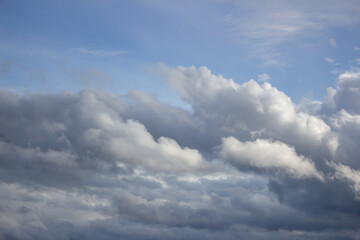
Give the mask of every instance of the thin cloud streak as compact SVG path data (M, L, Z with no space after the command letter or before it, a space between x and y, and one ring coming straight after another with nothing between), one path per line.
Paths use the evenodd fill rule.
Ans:
M122 55L126 53L125 51L111 51L100 49L102 50L93 50L81 47L77 48L71 48L66 51L71 54L78 55L85 57L113 57Z
M318 32L327 31L333 27L348 27L357 26L360 21L359 13L360 5L358 1L345 1L341 2L335 1L318 1L315 3L312 1L303 1L299 4L292 1L282 0L269 2L260 0L249 3L245 3L233 1L225 1L225 4L229 4L234 11L231 11L222 17L222 21L229 26L230 31L235 35L235 37L241 39L240 42L250 46L255 58L261 58L264 64L273 65L281 65L286 64L282 60L285 52L281 49L286 45L291 47L293 42L303 42L306 40L312 40L319 36ZM336 40L332 37L329 42L334 48L336 45Z

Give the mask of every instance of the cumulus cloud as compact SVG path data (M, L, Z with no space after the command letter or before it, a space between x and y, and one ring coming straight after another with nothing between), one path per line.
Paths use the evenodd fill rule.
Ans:
M321 179L323 179L322 175L317 171L312 161L302 156L298 156L293 148L279 141L273 142L269 140L259 139L252 142L241 142L232 137L222 139L222 142L220 155L231 162L235 165L241 165L253 167L257 169L264 169L281 170L291 175L296 178L302 178L315 177Z
M85 90L75 93L19 95L8 91L0 90L0 215L0 239L116 239L120 238L133 239L197 239L201 238L214 239L290 239L337 239L343 237L356 238L360 220L358 144L360 140L360 117L356 103L345 99L356 99L359 94L357 89L358 73L348 72L340 75L336 89L331 89L324 102L304 101L298 106L285 94L267 82L260 84L253 80L242 83L213 74L208 68L181 67L171 68L161 64L157 69L171 86L181 93L183 99L193 107L189 111L158 101L156 97L139 91L131 91L124 97L97 90Z
M343 109L349 112L359 114L360 112L360 108L359 104L357 104L360 100L360 72L345 72L340 74L338 78L337 87L336 89L328 88L328 94L324 104L324 110L331 111L338 111Z
M271 138L289 143L300 153L305 155L309 153L308 149L319 148L324 149L324 154L333 154L337 151L338 143L337 136L332 132L330 127L320 118L301 112L296 112L296 106L287 95L273 87L267 82L260 85L253 80L248 81L241 85L235 82L231 79L226 79L220 75L216 76L212 74L210 70L205 67L201 67L200 69L179 67L171 69L161 64L160 70L168 79L171 85L182 93L184 100L191 104L197 117L206 122L206 125L211 126L226 135L232 135L239 139L247 139L250 131L262 131L261 136L265 138Z
M13 136L11 131L16 131L13 127L18 128L21 122L14 123L15 126L9 126L4 120L1 132L10 143L3 143L3 150L0 154L18 154L17 157L4 156L5 159L17 159L21 161L32 156L40 161L44 159L57 164L71 164L75 167L89 154L111 164L121 164L137 165L155 170L182 171L204 166L205 162L198 150L187 148L181 148L176 141L170 138L161 137L156 141L142 123L129 119L124 121L114 109L107 105L107 101L114 100L113 104L121 105L121 101L115 97L109 98L106 94L102 95L89 91L84 91L79 95L65 94L58 96L35 96L25 100L13 95L13 109L7 115L8 119L14 114L19 114L28 122L28 126L22 126L30 133L21 135L30 139L22 139L19 135ZM21 111L23 101L27 102L30 106L38 109L39 113ZM52 112L57 108L56 104L61 104L62 112L52 116ZM41 99L46 99L49 104L40 104ZM29 147L28 144L34 144L34 148ZM100 99L105 96L109 99ZM40 131L44 135L39 135ZM20 143L20 147L15 145Z

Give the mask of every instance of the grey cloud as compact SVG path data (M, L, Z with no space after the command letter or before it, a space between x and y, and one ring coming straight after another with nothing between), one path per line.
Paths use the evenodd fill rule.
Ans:
M141 123L131 120L123 121L119 114L112 107L121 107L121 100L113 97L104 95L89 91L77 95L65 93L61 95L45 95L21 97L8 93L4 94L10 99L3 102L0 107L4 114L1 123L0 132L5 140L1 144L1 155L4 160L0 163L11 177L10 171L23 169L22 178L31 173L31 169L35 169L34 176L40 167L48 174L56 176L63 174L65 179L69 178L80 179L93 172L102 171L108 171L105 169L129 168L141 166L154 170L179 171L190 170L197 167L201 168L205 166L206 162L197 150L179 146L174 140L162 136L156 141ZM57 171L59 166L63 171ZM115 102L106 102L110 100L115 100ZM21 133L17 129L22 129Z
M344 164L349 165L356 168L356 169L360 167L360 165L357 159L360 153L360 151L357 145L360 140L359 135L360 137L360 115L356 114L351 114L343 109L327 117L328 121L332 128L339 132L341 143L342 143L338 151L337 156L338 161Z
M355 198L359 200L360 198L360 171L355 170L351 168L340 163L330 162L329 161L329 165L335 169L334 176L332 177L349 182L352 186L354 190L355 194Z
M171 68L160 66L159 70L193 108L188 111L160 102L153 96L134 90L123 97L96 90L85 90L78 93L20 95L0 90L0 223L0 238L7 239L209 239L354 239L358 237L360 206L358 199L358 165L359 116L354 105L342 100L340 92L355 88L354 79L342 76L332 102L340 107L325 111L327 102L314 105L310 102L297 107L287 96L268 83L260 85L252 80L243 84L213 74L206 68L183 67Z
M189 146L200 150L203 152L212 152L211 148L219 143L215 131L209 131L204 123L189 112L179 108L174 107L165 103L160 103L155 97L139 91L130 91L127 96L129 102L125 105L125 109L122 110L122 115L127 119L135 119L145 124L145 125L148 130L154 137L156 139L162 136L173 138L182 146Z
M339 147L336 153L335 160L356 169L360 167L357 157L360 153L360 151L357 146L359 139L359 107L358 105L360 93L359 89L360 77L359 73L354 71L349 72L345 72L339 75L337 85L335 89L330 87L327 90L327 95L325 98L323 103L304 99L299 109L305 112L310 112L315 115L324 120L338 136L339 142Z
M328 94L325 100L322 111L325 113L331 112L335 112L343 109L353 114L360 114L360 109L359 104L357 104L360 100L360 72L346 72L339 75L336 89L328 88Z
M213 75L210 70L205 67L199 69L179 67L172 69L160 64L159 70L168 78L171 85L182 93L184 100L190 103L193 107L195 116L203 121L213 131L218 131L221 137L233 136L241 140L248 140L251 136L250 132L257 133L257 137L270 138L282 141L294 147L300 154L307 155L321 153L323 157L330 157L336 152L338 145L338 141L337 136L325 122L318 117L301 112L297 112L295 104L292 103L289 97L267 83L260 85L256 82L252 80L241 85L235 82L231 79L226 79L220 75L218 76Z

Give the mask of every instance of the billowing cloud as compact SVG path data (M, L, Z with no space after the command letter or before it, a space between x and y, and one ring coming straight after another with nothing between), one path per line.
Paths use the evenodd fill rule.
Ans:
M258 139L253 142L241 142L232 137L223 138L222 142L220 155L225 159L229 160L232 164L248 166L258 169L282 170L296 178L317 177L315 178L324 179L316 169L312 161L302 156L298 156L293 148L279 141L274 142L262 139Z
M102 163L118 165L125 164L131 166L140 166L154 170L179 171L189 170L199 167L204 167L205 163L200 153L194 149L180 147L176 141L170 138L164 137L155 140L142 123L129 119L124 121L118 113L112 107L107 105L112 100L112 104L121 106L122 102L115 97L110 98L106 94L101 95L90 91L84 91L80 95L66 94L58 96L38 96L22 99L17 96L12 96L13 109L9 109L7 116L2 123L1 132L7 142L3 142L1 154L5 160L12 164L23 161L27 158L33 158L40 163L44 161L44 166L48 163L60 165L78 166L82 168L88 165L84 159L90 159L89 165ZM16 118L19 114L27 124L23 125L24 133L14 133L22 122L13 122L10 127L8 120ZM29 104L30 108L38 109L37 113L23 109L23 104ZM53 113L61 105L61 112ZM7 108L5 101L1 107ZM46 99L47 103L42 103L42 99ZM92 162L91 158L100 158ZM30 148L29 144L36 145Z
M360 108L359 104L357 104L360 100L360 72L346 72L341 74L338 78L337 89L328 88L328 95L324 104L324 108L333 111L338 111L342 109L352 113L360 114Z
M155 96L133 90L123 97L97 90L85 90L75 93L18 95L4 90L0 91L0 239L173 239L219 239L322 239L357 238L360 220L358 144L360 137L360 121L357 104L346 98L356 100L359 94L357 90L358 74L353 72L340 75L338 85L323 102L305 101L297 107L287 95L266 82L261 85L253 80L242 83L213 74L208 68L181 67L171 68L161 64L157 69L171 86L181 93L183 100L190 104L192 110L186 110L158 101Z
M161 72L166 75L171 85L182 93L184 100L191 104L197 117L203 121L215 131L215 129L228 136L232 135L240 140L248 138L253 132L257 137L268 138L272 138L283 142L290 143L299 153L304 155L309 154L315 148L323 149L323 154L335 154L338 146L338 142L336 134L332 132L330 127L320 118L301 112L297 112L296 107L289 97L272 86L267 82L261 85L253 80L248 81L241 85L235 82L231 79L226 79L220 75L218 76L212 75L210 70L205 67L201 67L200 69L179 67L175 69L171 69L165 66L160 66Z

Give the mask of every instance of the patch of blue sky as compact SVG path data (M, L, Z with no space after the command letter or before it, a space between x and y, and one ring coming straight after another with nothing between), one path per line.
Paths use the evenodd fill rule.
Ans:
M335 85L337 74L356 66L356 59L360 57L360 51L355 51L355 47L360 47L359 5L356 1L332 2L327 6L323 3L313 2L295 3L291 1L164 1L95 1L13 1L5 0L0 3L1 8L0 23L0 48L1 64L10 60L17 63L8 71L1 73L0 87L8 89L26 89L30 92L60 92L66 90L78 91L87 87L103 88L114 93L125 95L128 90L135 89L157 94L162 101L181 106L180 95L169 89L160 77L148 70L160 61L172 67L180 66L206 66L213 72L241 83L265 73L271 77L270 83L286 93L297 103L304 97L321 100L326 93L326 87Z

